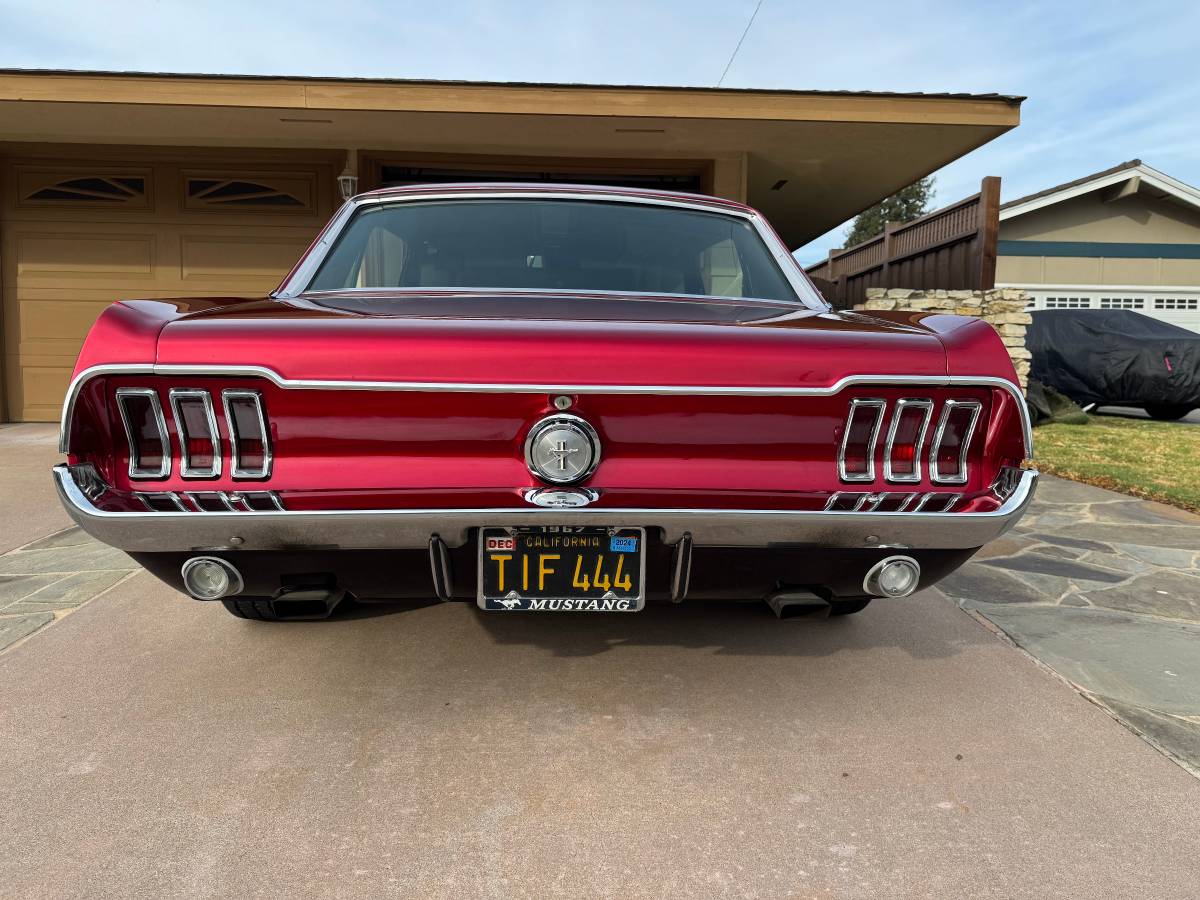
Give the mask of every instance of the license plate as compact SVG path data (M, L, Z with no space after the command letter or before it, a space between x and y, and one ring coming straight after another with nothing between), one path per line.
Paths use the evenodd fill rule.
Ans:
M487 610L512 611L569 611L634 612L644 606L644 528L548 527L481 528L479 536L479 578L478 607Z

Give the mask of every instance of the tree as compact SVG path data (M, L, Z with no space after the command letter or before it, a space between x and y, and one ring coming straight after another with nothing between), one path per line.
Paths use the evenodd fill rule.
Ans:
M933 194L934 186L934 176L927 176L859 214L855 219L845 238L846 246L853 246L883 233L886 222L909 222L925 214Z

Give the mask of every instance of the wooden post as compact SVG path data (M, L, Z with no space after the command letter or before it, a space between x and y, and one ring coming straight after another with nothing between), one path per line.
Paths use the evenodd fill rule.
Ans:
M989 290L994 288L996 273L1001 177L988 176L982 179L977 221L976 250L971 263L971 288L977 290Z
M826 298L835 309L841 309L841 303L839 298L840 292L840 282L834 270L835 248L829 248L827 257L826 270L827 279L831 285L830 296Z
M892 285L889 279L890 273L890 264L892 256L892 234L899 227L900 223L890 221L886 221L884 225L882 248L882 267L880 275L880 283L885 289L895 287L904 287L901 285Z

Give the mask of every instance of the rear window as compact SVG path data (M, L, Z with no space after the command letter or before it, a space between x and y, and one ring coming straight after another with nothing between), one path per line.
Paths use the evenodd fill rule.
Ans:
M742 217L643 204L560 200L484 199L378 204L361 207L343 230L307 288L313 290L412 288L658 293L764 299L797 302L797 296L756 230Z

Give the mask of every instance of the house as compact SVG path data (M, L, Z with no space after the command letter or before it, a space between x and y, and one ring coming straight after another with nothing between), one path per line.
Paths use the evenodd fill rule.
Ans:
M1133 159L1107 170L1000 205L996 286L1022 288L1033 296L1033 309L1128 309L1200 332L1200 190Z
M767 214L791 248L799 246L885 196L1018 125L1021 97L940 95L146 74L0 70L0 276L3 286L0 382L0 420L55 420L83 336L103 307L119 298L209 295L263 295L276 285L344 196L359 190L406 183L502 180L603 183L702 192L751 203Z

